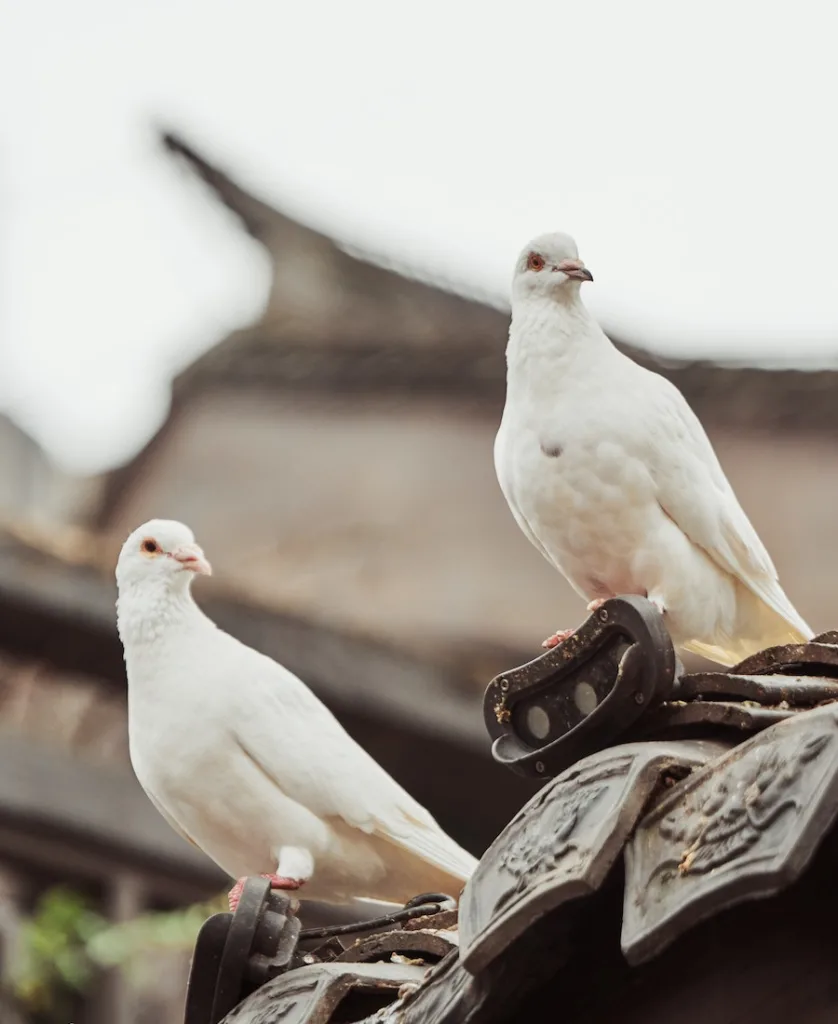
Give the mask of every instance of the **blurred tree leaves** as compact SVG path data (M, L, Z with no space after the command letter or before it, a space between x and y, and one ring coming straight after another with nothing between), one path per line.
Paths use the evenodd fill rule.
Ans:
M105 920L91 909L87 901L72 890L56 888L45 893L39 901L34 914L22 924L15 958L9 967L11 993L17 1003L28 1012L42 1018L69 1013L76 994L85 991L97 969L87 952L86 946L106 925Z
M71 1010L78 997L88 991L98 972L107 968L119 968L132 984L141 987L154 984L154 957L165 952L178 953L191 950L201 924L210 915L228 909L223 894L210 901L169 912L149 913L127 922L112 924L93 908L91 901L68 887L56 887L45 892L38 901L33 914L23 922L15 957L9 966L7 986L14 1001L31 1019L44 1022L72 1020Z

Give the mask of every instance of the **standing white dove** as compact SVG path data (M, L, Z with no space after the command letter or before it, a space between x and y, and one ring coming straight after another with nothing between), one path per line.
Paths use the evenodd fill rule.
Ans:
M149 797L169 824L238 881L229 895L234 910L246 875L263 874L275 889L297 889L304 884L309 897L342 904L358 898L401 903L426 890L458 893L477 861L445 834L428 812L391 778L349 735L304 683L284 667L220 630L195 604L189 587L196 574L211 574L210 566L188 527L175 521L151 520L133 532L123 546L116 568L118 627L127 666L130 756L136 775Z
M728 666L765 647L810 639L813 633L783 592L771 559L736 498L700 422L674 385L623 355L606 336L580 300L581 282L593 280L569 235L556 233L537 237L520 254L512 283L512 316L507 353L507 397L493 453L499 483L516 521L530 541L567 579L592 612L607 599L622 594L644 595L661 610L675 644ZM574 631L565 629L545 640L544 647L554 646Z

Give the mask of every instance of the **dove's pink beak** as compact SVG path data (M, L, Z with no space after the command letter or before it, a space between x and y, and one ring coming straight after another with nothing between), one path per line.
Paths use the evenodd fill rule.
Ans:
M581 260L567 259L557 265L555 269L564 273L570 278L576 279L582 281L593 281L593 276L589 270L585 267Z
M200 547L195 544L190 544L181 546L171 552L169 556L181 564L183 568L203 575L212 576L212 571L211 566Z

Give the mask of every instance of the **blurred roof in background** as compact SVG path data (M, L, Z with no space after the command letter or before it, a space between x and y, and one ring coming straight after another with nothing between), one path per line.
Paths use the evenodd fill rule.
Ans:
M171 412L160 431L134 459L108 474L94 522L104 527L111 518L113 506L192 396L220 389L257 389L311 394L432 396L501 410L505 384L504 354L509 315L475 292L458 294L454 281L419 279L412 268L381 261L373 254L353 250L299 222L249 192L176 133L166 132L160 137L167 151L184 160L241 222L247 232L265 246L274 264L273 282L264 312L256 323L235 332L201 356L174 380ZM675 382L704 423L769 430L785 426L838 434L838 371L763 368L658 358L653 352L613 340L633 358Z

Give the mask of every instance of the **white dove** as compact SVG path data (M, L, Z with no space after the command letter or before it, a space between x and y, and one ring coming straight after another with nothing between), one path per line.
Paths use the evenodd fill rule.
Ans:
M592 612L608 598L622 594L644 595L662 611L675 644L728 666L765 647L810 639L813 633L782 590L774 564L736 498L702 426L678 390L663 377L636 364L613 345L581 302L581 282L593 280L569 235L556 233L537 237L520 254L512 283L512 316L507 353L507 397L493 453L499 483L516 521L530 541L567 579ZM544 647L554 646L574 631L564 630L545 640Z
M245 877L261 873L275 888L297 889L304 884L310 898L346 904L356 898L401 903L424 891L459 893L477 861L444 833L428 812L389 776L349 735L302 681L285 668L222 631L196 606L189 587L196 574L211 574L210 566L188 527L175 521L151 520L133 532L123 546L116 568L118 627L127 666L130 758L141 785L168 823L238 881L229 895L235 909Z

